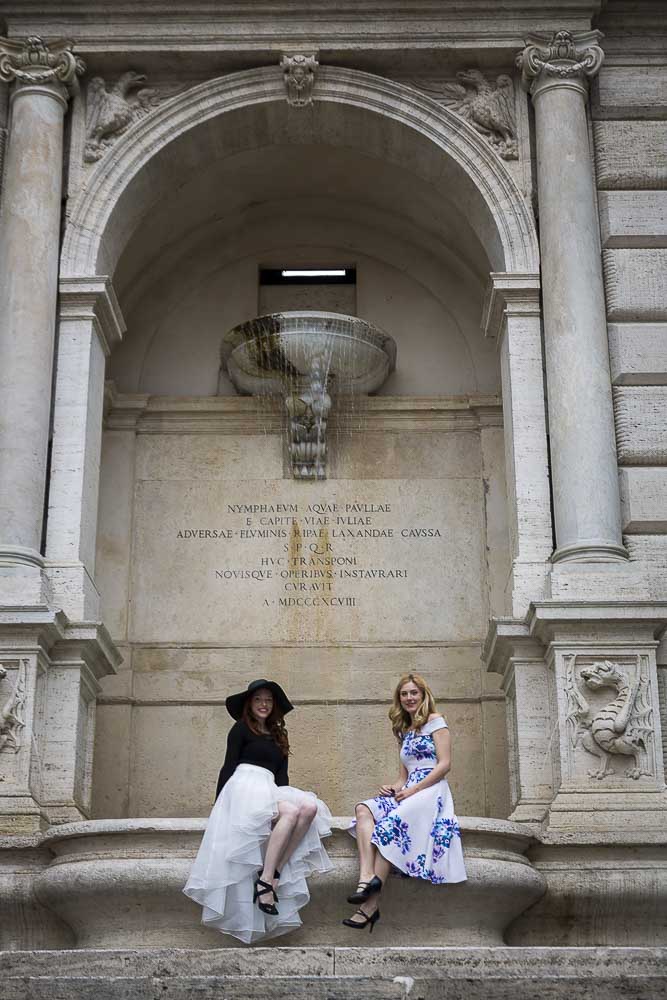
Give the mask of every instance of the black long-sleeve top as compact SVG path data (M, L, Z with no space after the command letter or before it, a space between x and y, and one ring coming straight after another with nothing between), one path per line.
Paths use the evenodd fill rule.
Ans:
M276 785L285 786L289 784L288 771L288 758L284 756L280 748L270 735L257 735L242 721L237 721L228 734L226 754L222 769L219 774L216 793L216 800L224 786L234 772L238 764L245 763L264 767L274 774Z

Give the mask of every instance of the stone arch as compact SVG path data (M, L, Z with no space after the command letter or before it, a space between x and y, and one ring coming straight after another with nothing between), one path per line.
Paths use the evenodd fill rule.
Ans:
M227 112L286 100L282 74L273 66L226 75L197 85L165 102L121 137L110 154L95 168L72 205L63 248L61 272L64 276L112 274L125 240L139 220L139 213L127 194L158 154L181 135ZM337 67L322 67L318 74L313 101L344 104L380 115L432 142L452 162L470 191L471 222L488 251L493 271L537 273L539 254L534 223L528 206L506 167L484 138L451 111L412 88L371 74Z

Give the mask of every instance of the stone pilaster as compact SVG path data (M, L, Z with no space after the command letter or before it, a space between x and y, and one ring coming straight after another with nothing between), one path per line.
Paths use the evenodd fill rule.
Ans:
M482 323L485 336L495 338L498 345L503 391L503 420L505 445L509 524L511 565L505 592L505 608L517 618L525 614L531 601L545 597L553 543L546 424L546 411L543 387L543 359L540 317L540 283L538 274L491 273Z
M556 545L553 560L605 561L627 558L622 542L619 490L596 197L586 111L589 78L597 74L603 59L599 31L572 34L563 30L551 35L531 35L517 61L525 88L531 93L535 114L545 344Z
M51 583L54 604L75 621L99 620L99 598L94 580L103 414L105 360L124 332L124 322L109 278L94 277L87 279L62 278L60 285L57 359L53 413L53 434L46 547L47 572Z
M0 80L11 84L9 137L6 151L0 227L0 526L0 599L5 603L41 603L45 598L40 572L42 565L40 550L44 510L45 473L48 449L62 190L63 120L68 100L68 87L84 69L84 65L72 52L71 43L59 41L46 45L40 38L32 37L23 42L0 38Z

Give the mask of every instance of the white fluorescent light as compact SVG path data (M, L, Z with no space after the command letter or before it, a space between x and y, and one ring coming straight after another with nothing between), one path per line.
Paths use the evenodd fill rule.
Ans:
M346 276L346 269L287 269L281 271L281 277L303 277Z

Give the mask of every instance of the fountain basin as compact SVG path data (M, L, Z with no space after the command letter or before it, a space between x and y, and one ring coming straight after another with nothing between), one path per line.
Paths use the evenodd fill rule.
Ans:
M239 945L234 939L201 926L199 907L181 893L206 823L200 819L130 819L90 821L60 826L47 831L44 843L54 855L50 864L35 880L36 897L72 930L76 948L215 948ZM469 882L450 886L433 886L420 880L391 877L383 895L382 919L374 932L374 945L502 945L506 927L545 893L546 881L524 856L533 839L518 825L499 820L463 818L461 824ZM266 944L295 945L357 945L340 921L352 911L345 898L357 880L356 844L346 832L348 819L335 819L333 835L326 843L335 870L310 880L311 902L303 911L304 927Z
M235 327L222 337L221 360L237 390L243 394L266 395L283 394L307 386L315 359L320 362L328 389L343 393L364 394L376 392L395 368L396 346L391 336L361 318L337 313L302 310L271 314L254 318Z

